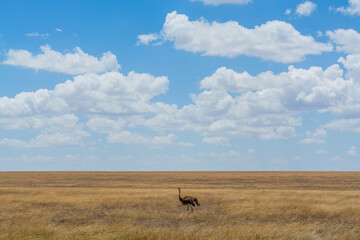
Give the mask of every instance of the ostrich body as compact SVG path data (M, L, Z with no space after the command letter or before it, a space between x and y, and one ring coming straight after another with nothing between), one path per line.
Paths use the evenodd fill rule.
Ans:
M193 212L193 206L200 206L200 205L197 198L192 197L190 196L186 196L182 198L181 195L181 191L180 187L178 187L179 191L179 199L182 204L187 206L187 211L189 210L189 206L191 208L191 212Z

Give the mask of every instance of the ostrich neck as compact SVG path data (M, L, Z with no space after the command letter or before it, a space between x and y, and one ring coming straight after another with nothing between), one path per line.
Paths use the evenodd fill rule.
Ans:
M180 192L180 187L179 189L179 196L180 202L182 200Z

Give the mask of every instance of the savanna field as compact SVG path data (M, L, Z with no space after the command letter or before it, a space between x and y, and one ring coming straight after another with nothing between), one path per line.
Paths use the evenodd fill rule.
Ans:
M355 172L0 172L0 239L360 239L360 172ZM198 198L201 206L196 206L193 213L188 212L179 200L177 186L182 188L182 196L188 195Z

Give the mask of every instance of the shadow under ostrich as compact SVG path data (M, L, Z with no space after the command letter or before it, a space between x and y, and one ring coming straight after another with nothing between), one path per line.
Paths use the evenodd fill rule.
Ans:
M179 191L179 199L182 204L187 206L187 211L189 210L189 206L191 208L191 212L193 212L193 206L200 206L200 205L197 198L192 197L190 196L186 196L182 198L181 197L181 191L180 187L178 187Z

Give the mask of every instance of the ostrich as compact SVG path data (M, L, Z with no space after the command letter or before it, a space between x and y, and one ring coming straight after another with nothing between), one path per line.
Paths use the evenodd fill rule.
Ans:
M193 212L193 206L197 206L196 205L200 206L200 205L197 198L194 198L190 196L186 196L182 198L181 197L181 192L180 187L178 187L179 191L179 199L182 204L187 206L187 211L189 210L189 206L191 208L191 212Z

